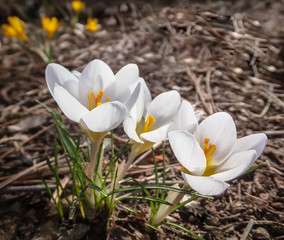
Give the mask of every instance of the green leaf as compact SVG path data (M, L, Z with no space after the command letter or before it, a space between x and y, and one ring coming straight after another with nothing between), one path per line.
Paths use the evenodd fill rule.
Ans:
M147 227L148 228L152 230L156 231L165 236L166 236L166 234L158 229L158 228L148 223L145 223L145 224Z
M263 163L258 164L255 166L250 168L242 175L240 176L243 176L250 173L251 172L252 172L261 167L266 165L266 162L261 162Z
M178 209L182 207L188 203L195 200L199 198L201 196L192 196L192 197L185 201L175 206L175 208L170 212L172 213L176 211Z
M127 199L132 199L143 200L147 200L155 202L164 204L172 206L172 204L164 200L162 200L158 198L153 197L141 196L128 196L124 197L121 197L116 200L116 202L121 201Z
M147 189L151 189L155 190L156 189L172 191L182 193L191 195L196 196L212 199L215 199L211 196L208 196L199 194L195 192L173 187L165 185L161 185L157 184L159 185L143 185L143 188ZM137 186L125 187L123 187L112 192L108 193L108 195L109 195L122 192L127 192L139 190L143 190L141 186L139 185L140 186L135 185ZM122 183L134 180L131 178L127 178L120 181Z
M236 178L233 179L225 182L229 183L233 181L233 180L238 179L250 173L263 166L266 165L266 162L261 162L263 163L258 164L255 166L250 168L244 173Z
M173 226L185 232L199 240L205 240L204 238L200 237L196 234L185 228L177 224L169 222L164 222L159 225L164 225Z
M123 205L118 205L123 208L134 215L137 216L141 217L139 214L132 209Z
M86 189L87 188L89 187L98 191L103 195L106 197L108 196L106 192L104 191L99 187L92 183L90 183L86 186L85 190L84 188L82 192L84 192Z

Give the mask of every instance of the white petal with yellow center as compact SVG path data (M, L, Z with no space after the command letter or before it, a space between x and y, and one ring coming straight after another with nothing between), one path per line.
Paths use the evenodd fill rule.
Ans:
M236 141L236 128L233 120L231 116L224 112L220 112L212 115L206 118L199 126L199 137L196 137L200 143L204 141L205 138L210 138L211 143L216 144L216 150L213 156L212 161L212 165L216 166L222 163L232 152L234 148Z
M168 124L167 124L154 130L150 130L152 131L142 133L140 136L142 140L146 140L154 143L164 141L167 139L167 135L169 127L170 127L170 123Z
M173 121L174 117L175 116L180 104L180 96L178 92L174 90L172 91L166 92L159 95L150 103L148 111L147 116L152 115L156 120L157 121L153 124L153 128L155 129L169 123L169 122Z
M173 131L169 133L169 141L172 149L179 162L181 163L184 168L188 170L191 174L195 175L199 175L199 176L203 174L206 168L206 158L203 151L196 140L195 139L193 135L185 131L181 130L176 130L178 131Z
M82 122L82 126L87 126L88 129L94 132L106 132L111 130L117 127L125 118L127 114L127 110L123 103L116 101L112 102L109 102L102 104L90 111L82 117L80 123Z

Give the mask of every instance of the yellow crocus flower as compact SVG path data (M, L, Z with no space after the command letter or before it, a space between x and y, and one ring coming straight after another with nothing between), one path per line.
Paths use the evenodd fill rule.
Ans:
M99 27L98 26L98 19L96 18L88 17L86 27L86 29L93 32L98 31Z
M2 24L2 26L1 26L3 30L4 35L8 37L16 37L17 35L17 33L15 29L11 26L7 24Z
M85 7L85 3L81 1L72 1L71 3L73 10L77 13L81 12L84 7Z
M1 26L3 30L4 35L8 37L14 37L20 40L24 41L28 41L28 38L25 32L25 26L24 22L17 17L15 16L9 16L8 19L7 18L9 24L2 24Z
M60 24L57 18L55 17L50 18L46 17L42 17L44 18L41 18L41 22L43 27L46 31L48 37L50 40L58 29L60 25Z

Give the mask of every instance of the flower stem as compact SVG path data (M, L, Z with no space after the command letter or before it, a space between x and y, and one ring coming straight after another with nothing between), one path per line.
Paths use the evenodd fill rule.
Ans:
M160 224L164 219L165 217L169 215L176 206L176 205L180 203L180 202L184 196L184 193L173 192L169 192L167 197L166 200L167 201L173 204L172 206L166 205L161 205L159 209L155 215L151 223L151 225L156 226ZM189 185L185 184L184 184L182 189L184 190L188 190L190 189Z
M114 173L115 175L117 171L117 175L113 177L115 177L110 186L110 191L113 191L120 188L120 181L125 177L126 173L129 168L131 164L138 154L136 152L132 151L131 152L126 164L124 160L120 165L119 164L116 171L114 171ZM114 195L109 196L108 201L109 201L108 205L110 212L111 213L114 207L113 205L115 201L116 197L116 194L112 194Z
M138 154L136 153L137 152L131 151L130 155L123 168L121 171L122 172L118 172L117 181L117 183L125 177L126 173L133 161L135 159ZM119 185L116 186L119 188Z
M87 176L90 180L95 182L95 184L97 184L98 176L99 173L101 177L101 170L100 163L97 163L98 158L97 158L99 146L100 146L100 141L96 141L98 142L92 142L91 145L91 153L90 162L86 169L86 174ZM94 209L95 205L94 191L92 188L88 188L87 191L87 197L89 202L92 208L93 207ZM96 177L94 180L94 176L95 168L97 164L99 164L96 173Z

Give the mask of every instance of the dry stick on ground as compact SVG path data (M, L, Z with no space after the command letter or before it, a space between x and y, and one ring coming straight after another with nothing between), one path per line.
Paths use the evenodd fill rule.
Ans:
M36 133L23 142L22 145L25 145L27 143L40 135L51 128L56 124L54 123L50 125L46 127L45 127L41 130ZM0 163L4 163L3 160L3 158L7 156L15 151L13 147L12 149L9 150L0 156Z
M206 101L208 98L207 94L205 93L198 81L194 73L189 69L188 68L187 73L188 75L192 81L195 87L197 93L199 97L204 108L208 114L213 114L214 112L212 106L208 104L207 103Z
M210 83L211 72L209 69L206 74L206 87L208 96L210 100L213 112L217 112L217 109L214 102L211 90Z
M44 161L41 162L22 171L21 172L11 176L6 180L4 182L0 183L0 189L1 189L18 179L22 177L23 176L24 176L32 171L34 171L34 169L42 166L47 163Z
M252 219L250 219L249 222L246 227L243 234L242 235L240 239L241 240L246 240L254 224L254 220Z
M11 193L28 192L38 192L45 191L47 190L45 185L41 184L39 185L32 185L16 186L12 186L1 189L0 192L2 194ZM52 190L56 189L56 185L52 184L49 184L48 187Z
M10 176L4 181L0 183L0 189L1 189L19 179L31 173L36 172L39 170L44 170L42 169L48 168L47 162L45 161L43 161L39 163L36 163L32 166L28 168L27 168L20 172L11 176ZM62 164L60 163L67 161L64 159L60 159L60 155L59 157L58 164ZM53 157L51 160L50 158L51 163L55 162Z

